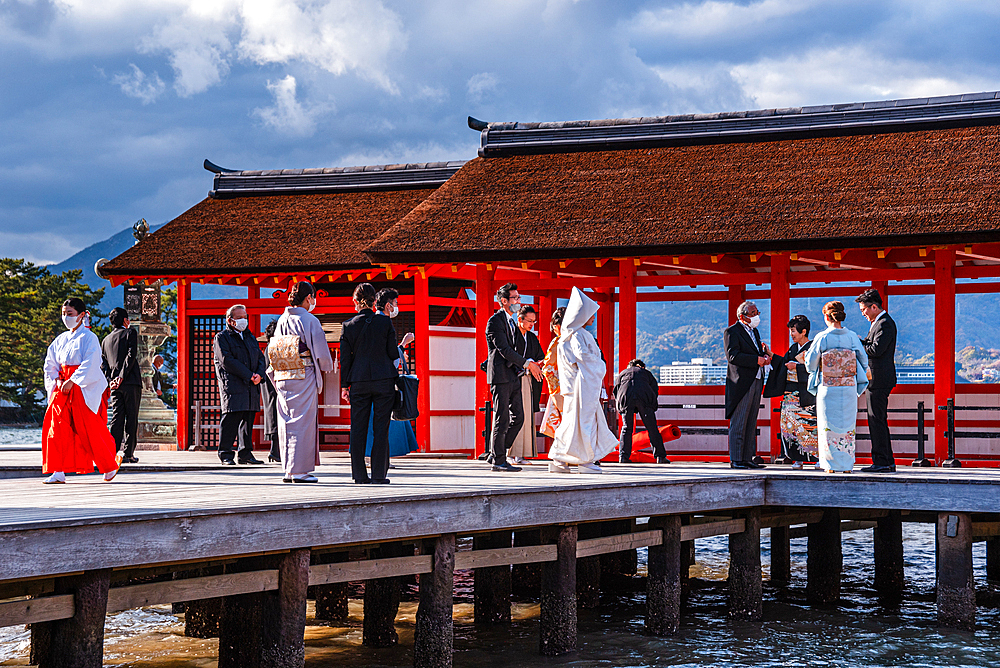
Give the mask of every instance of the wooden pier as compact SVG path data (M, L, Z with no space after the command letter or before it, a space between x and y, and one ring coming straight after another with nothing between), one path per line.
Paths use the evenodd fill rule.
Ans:
M875 528L875 590L887 603L898 602L903 586L902 521L934 522L937 528L939 623L953 628L974 629L976 609L972 565L972 542L988 540L988 573L1000 573L1000 474L986 470L902 469L892 475L826 474L774 466L761 471L735 471L721 464L606 465L604 475L555 475L536 465L518 474L494 474L478 462L397 459L390 486L352 485L347 461L324 464L318 485L283 485L278 467L203 468L184 471L124 471L114 483L105 485L97 475L72 477L67 485L43 486L38 479L0 479L5 504L0 513L0 626L31 623L33 663L43 666L101 666L105 614L155 604L186 603L189 632L220 636L219 666L303 666L306 595L311 590L325 615L346 603L346 582L366 580L364 643L375 646L393 644L397 577L420 575L413 662L418 666L451 666L453 571L476 569L476 623L509 623L511 565L541 564L539 652L555 656L576 648L576 611L602 570L585 567L588 559L649 547L646 632L665 636L677 632L690 544L700 538L728 534L730 548L729 593L731 617L749 620L761 619L761 530L771 529L771 577L777 584L790 578L789 539L808 535L808 599L816 605L836 605L840 595L842 531ZM457 538L475 537L472 551L456 551Z

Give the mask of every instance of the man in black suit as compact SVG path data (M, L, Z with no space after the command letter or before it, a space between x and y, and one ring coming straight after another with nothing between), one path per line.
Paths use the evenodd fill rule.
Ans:
M218 454L223 464L263 464L255 458L252 451L252 430L256 414L260 409L260 384L266 369L265 359L256 339L247 328L248 324L247 311L241 303L230 307L226 314L227 327L215 336L213 344L214 361L223 415L220 427ZM233 445L238 438L238 450L234 456Z
M535 360L525 357L526 340L518 330L516 315L520 307L520 298L516 284L508 283L497 290L497 297L501 307L488 321L486 331L488 354L486 371L493 402L493 422L490 443L490 452L487 459L492 465L492 471L505 472L514 472L522 470L507 461L507 453L524 423L524 415L520 377L525 371L530 372L535 379L540 381L542 377L540 366Z
M136 330L131 329L126 310L118 306L110 312L109 319L114 329L102 342L102 370L109 383L110 394L108 404L110 415L110 430L123 463L136 463L140 460L134 456L137 441L138 417L141 397L142 383L138 359L138 336Z
M862 313L871 323L869 332L861 341L868 356L871 375L866 400L871 445L872 465L861 469L865 472L895 472L895 465L887 419L888 400L891 392L897 383L897 378L894 360L897 332L896 324L883 307L882 296L874 289L867 289L856 300Z
M634 359L629 362L627 367L618 374L613 390L617 409L622 418L623 424L620 437L619 463L631 463L632 439L636 414L640 417L648 433L656 463L669 464L662 438L656 420L659 393L657 379L647 370L643 360Z
M726 418L730 420L728 440L732 468L747 469L766 468L763 464L755 463L757 421L764 380L764 367L770 363L771 353L761 339L757 329L760 319L758 308L752 301L744 301L737 309L738 321L725 330L724 344L728 365L725 394L725 404Z

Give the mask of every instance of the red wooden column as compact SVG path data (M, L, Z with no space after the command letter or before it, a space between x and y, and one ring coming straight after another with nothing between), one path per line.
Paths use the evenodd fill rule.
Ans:
M599 302L600 307L597 314L596 321L599 346L605 357L606 367L604 382L605 386L609 386L613 383L615 350L614 333L614 313L613 288L599 288L594 291L600 294L605 298Z
M552 337L550 329L550 323L555 307L555 299L550 291L546 291L539 294L537 298L537 321L536 333L543 350L547 350ZM553 272L542 272L540 276L543 280L549 280L553 278Z
M190 436L190 428L191 380L190 376L191 360L191 333L188 312L188 303L191 298L191 285L179 281L177 287L178 300L177 311L177 450L186 450L189 444Z
M888 310L889 306L888 301L888 281L871 281L871 287L877 290L883 299L883 308Z
M481 435L484 431L488 433L489 426L485 421L485 413L478 410L491 400L485 372L479 367L481 363L487 359L488 352L485 335L488 320L493 315L493 289L492 285L494 272L483 263L476 263L476 285L475 289L476 301L476 365L475 369L476 401L476 422L475 453L477 457L485 451L485 441Z
M618 370L624 369L628 362L636 357L637 319L636 274L636 267L632 258L626 258L618 261L619 273L618 306L619 332L618 353L619 357Z
M934 266L935 270L935 315L934 350L935 364L934 387L934 456L936 465L940 465L947 453L947 439L944 434L947 428L947 412L938 408L947 404L947 400L955 397L955 249L935 250Z
M789 256L781 253L771 256L770 313L770 344L773 354L784 354L788 349L789 333L786 325L790 317ZM775 397L770 400L770 430L769 449L773 462L781 453L780 437L780 414L773 411L780 406L781 398Z
M422 270L414 275L415 322L416 364L416 374L421 380L418 391L418 409L419 413L416 423L416 437L420 451L430 451L430 367L429 360L430 352L429 281Z
M728 285L728 302L727 326L736 322L736 311L738 307L745 299L745 285Z

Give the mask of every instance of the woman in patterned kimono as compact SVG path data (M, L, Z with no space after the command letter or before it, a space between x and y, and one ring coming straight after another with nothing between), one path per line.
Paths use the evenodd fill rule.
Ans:
M269 363L267 374L276 389L278 414L278 431L284 469L283 481L287 483L315 483L318 479L311 474L319 464L318 415L319 395L323 389L323 374L333 370L333 360L320 321L310 313L316 306L316 289L309 283L304 281L293 285L288 297L289 305L279 319L267 351Z
M797 470L803 469L804 462L815 462L818 454L816 398L808 389L808 375L805 365L805 356L812 343L809 338L811 324L805 315L796 315L787 324L793 343L784 356L774 355L771 364L773 368L768 378L763 397L781 397L780 418L780 432L786 455L793 460L792 469Z
M66 483L65 472L82 474L92 472L96 466L108 483L116 476L121 458L116 452L115 442L107 427L107 394L108 382L101 370L102 353L98 338L90 329L85 304L78 298L70 298L62 304L62 320L68 331L61 333L48 348L43 369L44 380L49 403L44 419L42 437L43 473L51 474L42 481L47 484Z
M819 459L819 466L828 473L837 472L851 473L855 460L855 443L857 408L857 400L867 387L868 358L857 334L841 325L846 317L843 304L837 300L826 304L822 310L828 327L815 338L805 356L806 366L810 373L808 389L816 394Z
M555 431L561 420L563 398L559 390L558 364L557 353L559 338L561 334L561 327L566 308L561 306L554 311L550 321L550 330L553 335L544 358L544 364L542 370L548 389L548 399L543 415L541 427L541 433L551 438L555 437Z

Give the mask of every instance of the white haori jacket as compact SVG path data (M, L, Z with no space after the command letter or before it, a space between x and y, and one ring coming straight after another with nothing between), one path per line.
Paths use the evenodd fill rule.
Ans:
M87 406L93 413L97 414L108 382L101 369L102 356L100 343L97 336L86 326L81 325L74 331L66 331L57 336L48 348L43 368L47 399L51 402L56 383L59 378L61 366L79 366L69 379L79 386Z

